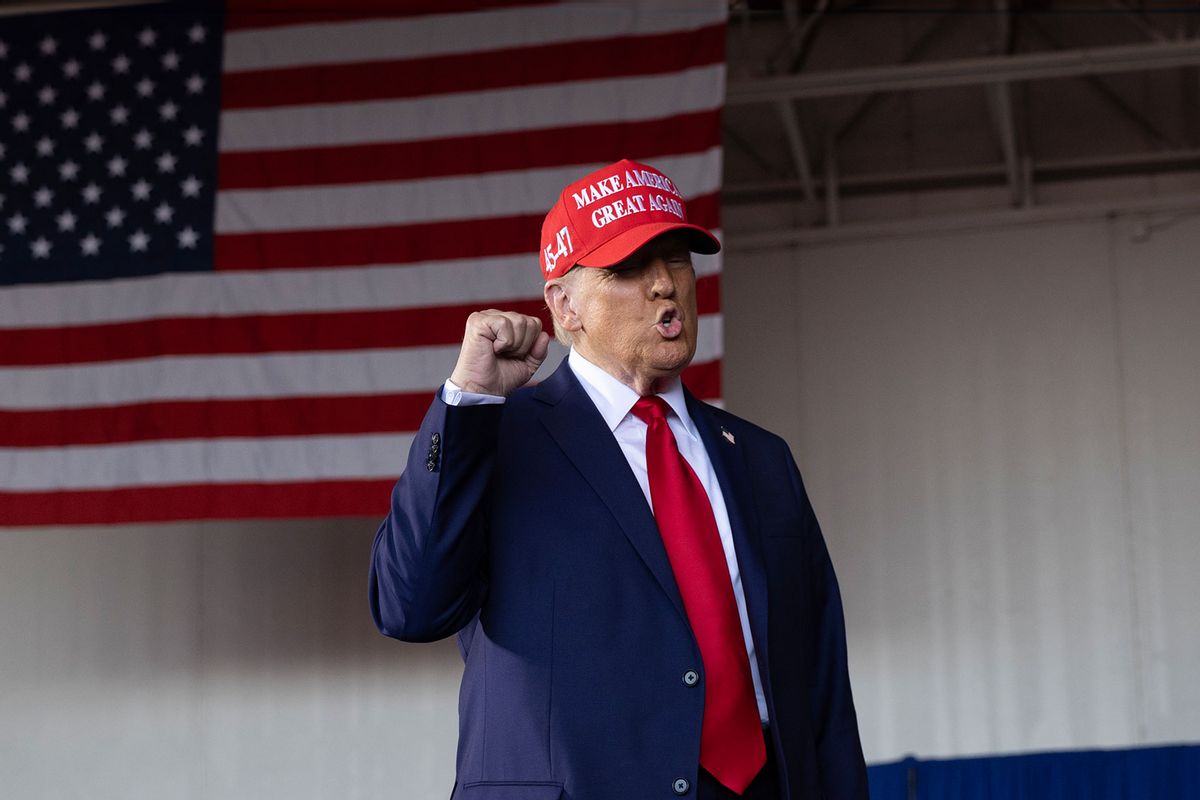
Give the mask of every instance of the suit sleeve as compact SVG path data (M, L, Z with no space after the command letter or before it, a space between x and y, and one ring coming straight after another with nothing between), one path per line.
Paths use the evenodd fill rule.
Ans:
M495 458L497 434L503 405L452 407L443 402L438 393L411 445L406 468L393 489L390 510L375 537L369 576L369 602L374 621L382 634L411 642L433 641L457 633L479 610L486 593L486 520L483 506Z
M849 678L844 613L838 584L829 553L794 459L788 450L789 469L794 490L802 510L802 524L806 525L810 547L810 580L813 608L811 637L814 658L810 706L814 719L814 735L824 797L830 800L868 800L867 776Z

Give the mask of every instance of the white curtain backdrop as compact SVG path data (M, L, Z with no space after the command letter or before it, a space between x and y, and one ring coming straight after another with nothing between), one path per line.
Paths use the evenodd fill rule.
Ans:
M1069 223L816 246L729 257L725 280L727 325L726 395L730 409L777 425L792 443L839 570L847 607L853 680L868 759L890 760L908 753L937 756L1200 740L1200 626L1200 316L1200 220L1166 215L1158 218Z
M359 799L435 800L448 797L453 783L460 659L453 642L411 646L382 638L371 623L366 598L366 573L375 522L361 519L154 525L0 531L0 796L33 800L166 800Z

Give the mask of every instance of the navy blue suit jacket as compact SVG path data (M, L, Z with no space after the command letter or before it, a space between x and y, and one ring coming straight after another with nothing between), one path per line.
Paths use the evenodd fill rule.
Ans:
M437 398L422 423L374 545L370 582L370 607L381 633L407 641L432 641L457 633L465 665L460 697L460 732L454 797L459 800L639 800L676 797L672 786L682 776L696 793L704 682L689 687L682 676L704 669L652 513L612 433L565 361L547 382L515 392L503 405L450 407ZM713 463L728 509L786 798L838 800L867 797L866 775L848 678L842 605L828 553L793 458L784 440L724 411L698 401L688 393L687 405Z

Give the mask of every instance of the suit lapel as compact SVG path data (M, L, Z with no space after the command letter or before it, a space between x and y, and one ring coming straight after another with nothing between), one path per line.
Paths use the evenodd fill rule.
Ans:
M540 418L544 426L611 512L625 535L669 598L686 624L687 618L668 558L652 514L640 487L608 426L564 360L555 373L535 390L534 398L548 405Z
M760 529L744 447L727 438L711 407L701 403L685 390L688 408L708 454L721 488L730 521L749 618L761 675L767 679L768 629L768 595L762 543L757 533Z

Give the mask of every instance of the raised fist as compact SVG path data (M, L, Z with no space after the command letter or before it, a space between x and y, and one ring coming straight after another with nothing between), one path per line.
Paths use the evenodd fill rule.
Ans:
M529 381L547 356L550 335L543 331L541 320L536 317L494 309L473 312L467 319L462 348L450 380L465 391L506 397Z

